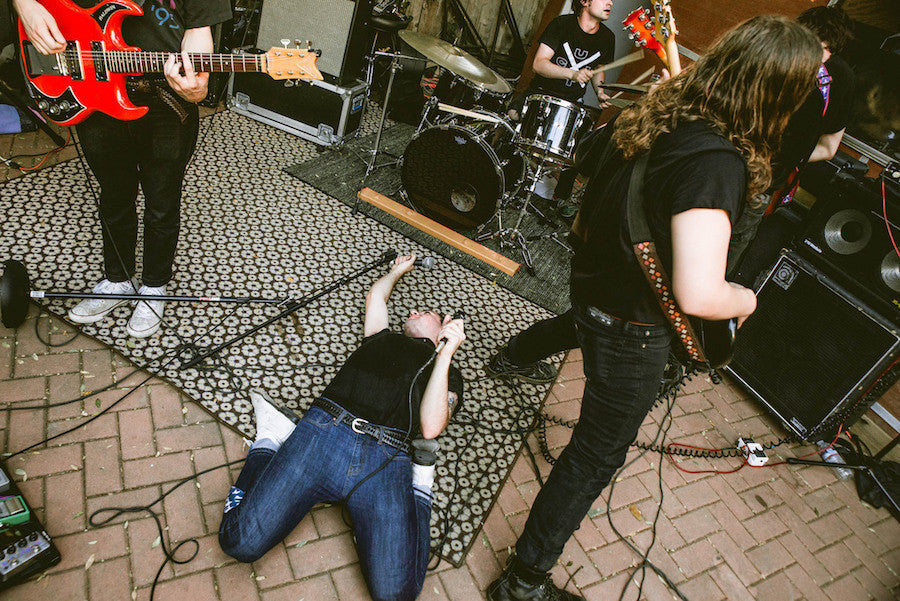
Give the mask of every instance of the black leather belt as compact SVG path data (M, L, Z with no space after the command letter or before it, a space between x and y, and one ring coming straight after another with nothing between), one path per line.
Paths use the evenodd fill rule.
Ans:
M354 415L329 399L320 397L313 402L312 406L320 408L335 418L337 422L347 425L355 432L367 435L387 445L405 452L410 453L410 446L406 439L405 433L383 426L375 424Z

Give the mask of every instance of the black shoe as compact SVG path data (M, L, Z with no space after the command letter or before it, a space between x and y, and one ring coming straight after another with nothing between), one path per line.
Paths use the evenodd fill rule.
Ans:
M513 573L508 566L499 579L490 584L486 592L490 601L585 601L583 597L558 588L554 584L549 574L545 578L539 585L530 585Z
M491 377L514 377L527 382L540 384L554 382L558 376L557 371L551 364L541 361L522 366L512 363L508 358L506 345L504 346L489 360L485 367L486 373Z
M433 466L436 461L436 452L439 448L438 440L418 438L410 442L413 449L413 462L418 465L427 466Z

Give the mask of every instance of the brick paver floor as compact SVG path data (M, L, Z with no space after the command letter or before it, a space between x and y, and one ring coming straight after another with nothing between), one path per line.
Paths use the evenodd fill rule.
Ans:
M151 583L164 557L155 524L147 513L117 517L101 527L89 527L88 518L97 508L148 504L180 479L245 455L243 440L165 382L137 373L121 356L84 336L59 348L45 346L35 337L35 320L44 337L54 344L71 337L71 327L32 308L28 321L15 331L0 328L0 401L5 407L61 402L113 383L115 389L65 405L30 411L0 411L0 438L5 452L13 452L79 424L132 389L136 390L104 416L35 450L10 458L8 466L62 553L63 562L32 581L0 594L0 599L34 601L149 599ZM661 486L665 494L650 558L691 601L794 599L845 601L897 599L900 591L900 525L887 513L861 504L851 483L839 481L829 469L788 467L746 468L729 475L687 474L665 459L660 484L658 453L639 458L614 485L610 516L620 534L642 549L648 544ZM224 556L215 540L224 500L238 467L210 472L180 488L157 507L167 541L198 540L198 556L187 564L164 566L156 593L159 600L369 600L349 530L334 507L319 508L261 561L246 566ZM441 565L427 577L421 599L479 600L506 560L540 485L527 453L518 460L463 567ZM727 447L742 434L768 440L780 434L754 404L727 382L716 386L702 377L688 384L675 408L668 439L706 447ZM592 600L617 599L638 559L607 523L606 494L584 520L555 568L556 580ZM564 419L575 418L584 384L579 352L570 353L548 400L548 412ZM647 573L641 597L653 601L675 598L658 577ZM731 469L734 460L688 459L679 464L686 469ZM571 431L552 425L546 436L556 456ZM651 440L664 413L658 407L645 424L641 438ZM533 436L528 440L543 478L550 471ZM810 449L781 448L783 455L799 454ZM625 599L637 599L637 588L632 584ZM188 555L192 545L185 545L178 556Z

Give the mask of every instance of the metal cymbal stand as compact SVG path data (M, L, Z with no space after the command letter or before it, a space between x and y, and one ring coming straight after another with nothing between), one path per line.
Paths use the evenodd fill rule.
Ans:
M362 179L360 187L365 187L366 182L371 174L379 168L399 165L402 158L390 152L381 149L381 140L390 99L396 74L401 68L400 59L425 60L417 57L413 57L397 53L391 53L378 51L372 53L372 61L376 56L391 57L390 74L383 105L374 147L367 152L371 155L367 162L367 169ZM381 164L377 164L378 154L386 154L392 159ZM353 213L357 213L359 200L358 195L354 203Z

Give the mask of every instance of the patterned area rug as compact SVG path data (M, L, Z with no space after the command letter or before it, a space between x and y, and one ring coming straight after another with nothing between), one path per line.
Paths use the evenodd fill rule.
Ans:
M378 259L386 249L423 254L424 247L286 174L283 167L318 156L313 144L228 111L204 120L201 140L187 176L182 211L182 230L170 294L301 298ZM260 385L287 408L302 414L361 339L364 293L384 271L383 267L368 273L222 352L200 369L182 369L181 360L189 348L209 348L246 331L280 311L276 306L255 304L169 303L163 331L146 340L133 340L124 333L130 309L122 306L102 321L81 329L173 383L221 420L251 439L255 432L247 389ZM522 444L521 430L528 427L549 386L511 386L485 377L484 363L509 336L551 313L453 262L441 261L431 270L416 269L399 282L391 301L391 326L398 329L410 308L432 308L449 313L461 308L467 313L467 340L455 359L466 381L466 401L458 419L442 437L432 529L435 552L458 566L463 561ZM13 180L0 188L0 261L13 257L27 265L34 290L84 292L102 277L99 223L85 172L77 159ZM54 299L46 307L61 317L77 300Z
M543 236L555 234L564 242L570 225L557 216L555 206L534 194L531 202L550 219L549 223L541 221L532 211L522 215L520 228L534 263L535 275L529 273L518 247L509 243L501 244L501 238L492 238L481 243L519 263L521 267L515 275L510 276L364 202L358 202L359 210L441 255L448 258L555 313L565 312L569 307L569 251L554 240ZM468 151L457 156L443 155L449 150L429 145L435 128L426 131L411 145L416 128L402 123L386 127L381 140L381 149L401 158L413 153L422 153L417 159L418 170L410 170L421 186L422 179L434 179L441 170L452 174L458 168L480 175L481 181L492 175L493 163L484 147L471 142L464 148ZM366 172L367 152L374 147L375 133L346 143L342 148L327 151L315 159L287 167L287 172L323 192L353 206ZM404 184L399 166L376 169L365 181L366 186L403 204ZM513 227L520 218L520 207L508 205L499 213L504 227ZM457 229L460 233L474 240L479 234L497 231L497 215L482 225L485 229ZM499 160L520 161L508 147L498 146ZM486 194L488 209L484 214L487 220L496 208L496 200ZM462 135L472 135L475 130L468 123L465 131L456 130ZM377 165L390 162L390 155L379 155ZM475 212L481 210L476 202Z

